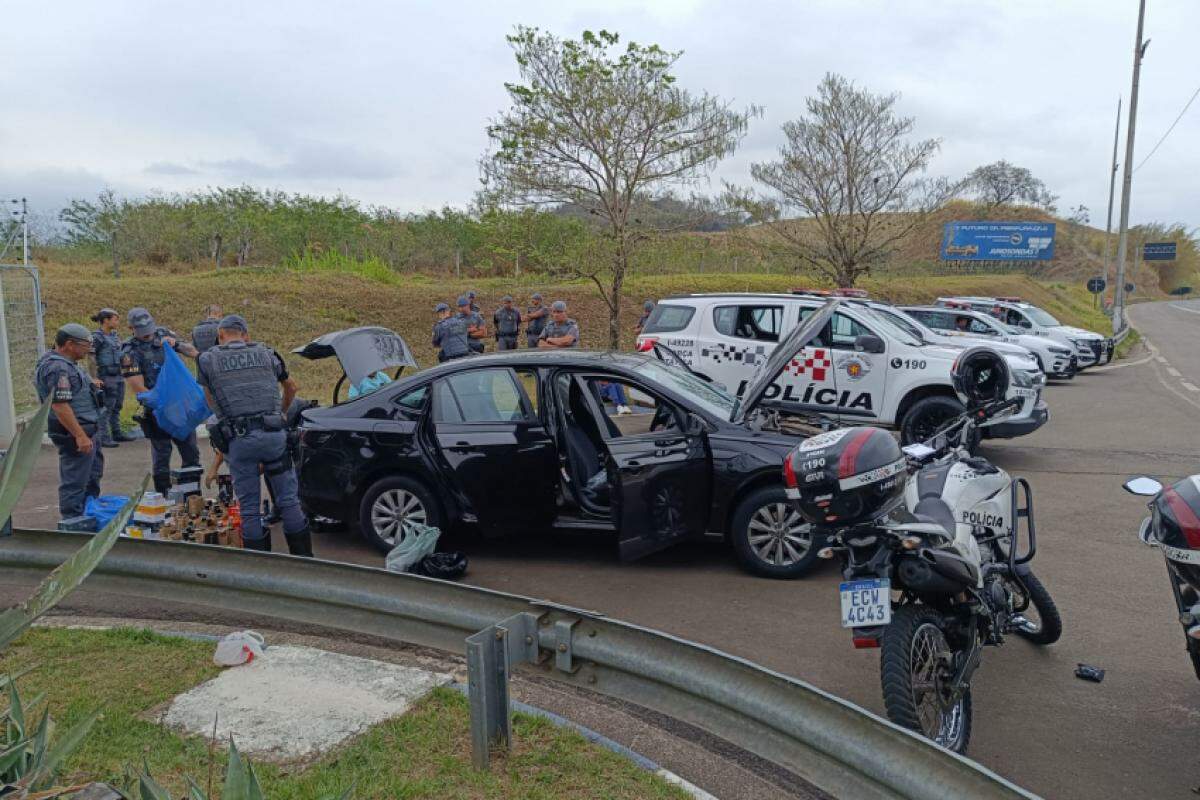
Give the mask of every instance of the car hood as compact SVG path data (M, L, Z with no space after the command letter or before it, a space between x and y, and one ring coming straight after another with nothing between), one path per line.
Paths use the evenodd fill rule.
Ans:
M985 345L1002 354L1025 354L1028 349L1020 345L1005 341L998 337L991 337L978 335L944 332L943 336L951 340L937 343L947 347L965 348L980 345Z
M1105 339L1102 335L1083 329L1071 326L1062 325L1056 327L1055 330L1076 338L1093 339Z

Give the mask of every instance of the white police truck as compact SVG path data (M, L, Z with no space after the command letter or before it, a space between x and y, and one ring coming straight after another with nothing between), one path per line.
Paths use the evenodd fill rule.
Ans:
M1036 359L1040 368L1051 378L1071 379L1078 370L1078 360L1074 348L1049 337L1026 333L1023 329L1007 325L991 315L968 308L950 308L943 306L903 306L899 310L926 326L943 335L995 342L1005 342L1021 346L1031 353Z
M1004 323L1028 334L1047 337L1073 349L1080 369L1106 362L1112 359L1114 345L1112 339L1084 329L1065 325L1043 309L1014 297L955 296L937 298L937 305L952 308L967 308L987 313Z
M764 403L788 412L824 416L845 424L874 424L897 427L905 444L930 438L942 423L964 410L951 388L950 372L955 358L964 348L926 342L859 301L844 303L818 337L792 359L784 375L769 388ZM826 301L806 294L693 294L660 299L638 338L638 349L649 353L664 345L694 372L740 395L760 364L766 360L779 340ZM1009 396L1024 398L1016 415L983 428L984 437L1007 438L1028 434L1045 424L1050 414L1041 396L1046 378L1030 357L1012 353L1005 355L1013 375Z

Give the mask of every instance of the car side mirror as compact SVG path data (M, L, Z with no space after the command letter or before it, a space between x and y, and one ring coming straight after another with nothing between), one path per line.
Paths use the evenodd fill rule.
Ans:
M869 334L865 334L857 337L854 344L856 351L874 354L881 354L885 352L885 345L882 339L875 335Z
M1163 489L1163 485L1157 480L1147 476L1137 476L1126 481L1123 485L1124 489L1132 494L1143 496L1154 496L1160 493Z

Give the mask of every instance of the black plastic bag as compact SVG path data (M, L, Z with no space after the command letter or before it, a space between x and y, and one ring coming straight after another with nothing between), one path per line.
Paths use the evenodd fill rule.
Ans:
M419 561L409 569L409 573L446 580L455 580L460 578L467 572L468 564L467 556L460 552L436 552Z

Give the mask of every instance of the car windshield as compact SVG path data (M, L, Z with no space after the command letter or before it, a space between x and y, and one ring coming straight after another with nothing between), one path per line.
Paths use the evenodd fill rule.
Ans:
M920 346L928 344L918 332L911 332L894 321L891 314L875 309L864 309L871 318L885 328L888 334L910 346Z
M1040 326L1045 327L1056 327L1062 325L1055 317L1039 308L1033 307L1023 309L1024 313L1033 321Z
M712 415L728 420L734 406L734 398L713 384L707 382L685 369L653 359L645 361L635 368L635 372L688 398Z
M930 340L926 339L925 333L919 325L910 319L906 318L903 314L892 311L888 309L872 308L876 315L883 318L897 327L906 332L912 337L926 343Z

